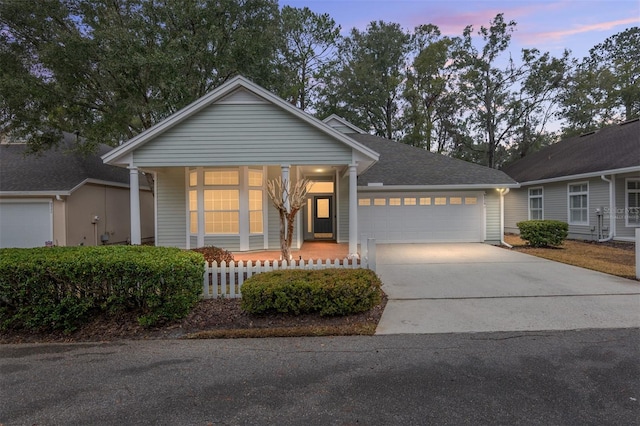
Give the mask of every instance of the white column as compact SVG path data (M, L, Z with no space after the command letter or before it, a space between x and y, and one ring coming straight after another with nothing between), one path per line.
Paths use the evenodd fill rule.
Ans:
M358 225L357 208L358 204L357 193L357 168L355 164L351 164L349 167L349 258L358 258L357 247Z
M130 173L130 219L131 223L130 236L130 243L133 245L140 245L141 243L140 201L139 190L139 172L137 167L131 166L129 167Z

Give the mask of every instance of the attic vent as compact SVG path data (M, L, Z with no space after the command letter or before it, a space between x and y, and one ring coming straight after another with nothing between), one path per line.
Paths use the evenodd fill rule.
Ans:
M583 137L591 135L597 133L597 130L594 130L594 131L583 133L579 136L582 137Z
M640 117L636 117L638 118L631 119L623 122L618 125L622 126L631 123L636 122L640 120Z

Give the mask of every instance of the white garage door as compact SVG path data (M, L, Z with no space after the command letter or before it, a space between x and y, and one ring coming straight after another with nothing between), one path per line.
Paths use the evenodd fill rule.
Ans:
M483 193L475 192L471 193L447 193L411 195L378 194L374 195L359 195L358 212L359 234L374 238L382 243L421 242L483 242L485 233L484 206Z
M53 237L52 226L52 218L51 203L47 201L20 202L0 201L0 248L17 247L34 247L45 246L47 241L51 241Z

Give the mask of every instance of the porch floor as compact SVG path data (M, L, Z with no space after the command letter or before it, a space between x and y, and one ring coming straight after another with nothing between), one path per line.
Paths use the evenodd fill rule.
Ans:
M349 253L348 247L348 243L339 243L328 241L308 241L303 243L301 249L292 249L291 254L295 260L303 259L304 260L324 260L328 259L332 260L337 259L341 260L347 257ZM281 254L279 250L262 250L264 251L241 252L233 252L235 261L266 261L279 260Z

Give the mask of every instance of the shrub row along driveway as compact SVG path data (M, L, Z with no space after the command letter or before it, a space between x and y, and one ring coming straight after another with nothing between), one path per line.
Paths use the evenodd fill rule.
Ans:
M399 244L379 245L377 249L377 271L383 282L383 290L387 293L389 300L377 329L377 334L555 330L640 327L640 283L634 281L547 260L489 245L488 244Z

